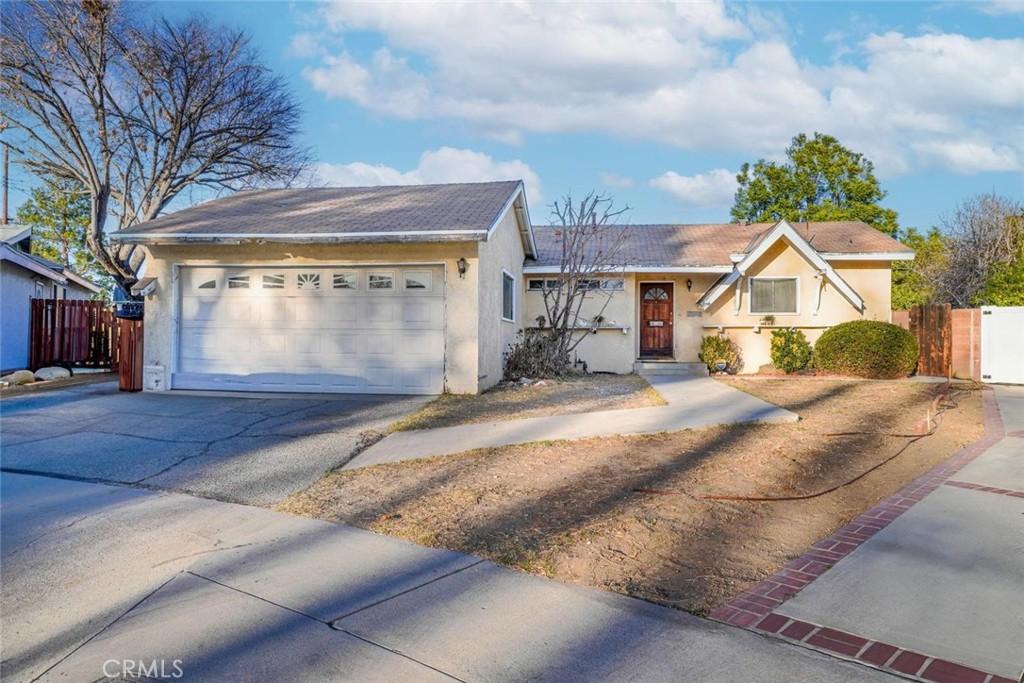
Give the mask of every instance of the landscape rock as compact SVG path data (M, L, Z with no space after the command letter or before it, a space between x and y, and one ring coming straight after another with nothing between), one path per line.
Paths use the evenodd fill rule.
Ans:
M35 375L35 379L39 381L70 378L71 372L66 368L55 366L51 367L45 367L36 371Z
M30 370L18 370L0 379L7 382L13 386L28 384L35 381L35 376Z

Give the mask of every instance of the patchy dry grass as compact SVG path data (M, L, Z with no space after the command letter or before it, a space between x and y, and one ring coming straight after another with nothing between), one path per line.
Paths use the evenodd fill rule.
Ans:
M855 483L811 500L768 503L711 501L702 497L709 494L774 495L810 493L849 480L894 453L907 440L872 434L844 437L824 436L835 431L913 431L940 387L908 382L874 382L729 379L728 383L801 414L798 424L744 425L653 435L525 444L331 474L280 506L290 512L351 524L424 544L477 554L507 565L569 582L599 587L703 614L766 576L824 536L982 435L982 418L977 390L959 397L959 408L946 413L936 434L911 445L902 455Z
M463 424L596 411L665 405L664 399L639 375L579 374L555 380L545 380L543 385L501 385L479 395L442 395L419 410L392 425L392 431L427 429Z

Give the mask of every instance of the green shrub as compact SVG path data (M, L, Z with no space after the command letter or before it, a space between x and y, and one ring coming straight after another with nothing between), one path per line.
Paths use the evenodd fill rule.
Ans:
M895 378L907 376L913 372L918 358L918 345L913 335L899 326L883 322L860 320L840 324L826 330L814 346L814 364L817 369L831 373L871 378Z
M812 358L812 348L802 331L792 328L781 328L772 330L771 348L770 355L774 367L787 373L793 373L805 369L809 364Z
M727 335L706 336L702 339L699 359L706 364L710 372L719 372L718 363L722 362L726 364L725 371L732 374L738 372L742 367L742 360L739 348Z

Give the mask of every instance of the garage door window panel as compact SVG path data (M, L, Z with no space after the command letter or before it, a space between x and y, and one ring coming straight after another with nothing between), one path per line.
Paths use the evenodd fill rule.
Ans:
M432 288L432 280L430 271L403 271L404 289L419 292L429 292Z
M264 274L261 280L263 289L269 289L278 290L285 289L286 283L286 274Z
M394 286L394 272L370 272L368 276L368 289L376 291L382 291L393 290Z
M358 288L357 281L357 274L353 271L345 271L334 273L332 280L333 289L338 290L355 290Z

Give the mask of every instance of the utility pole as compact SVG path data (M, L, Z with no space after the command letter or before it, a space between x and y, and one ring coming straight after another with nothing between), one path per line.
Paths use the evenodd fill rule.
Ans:
M0 143L3 147L3 175L2 198L2 216L0 220L4 226L8 223L8 183L9 161L9 153L7 145L1 141Z

